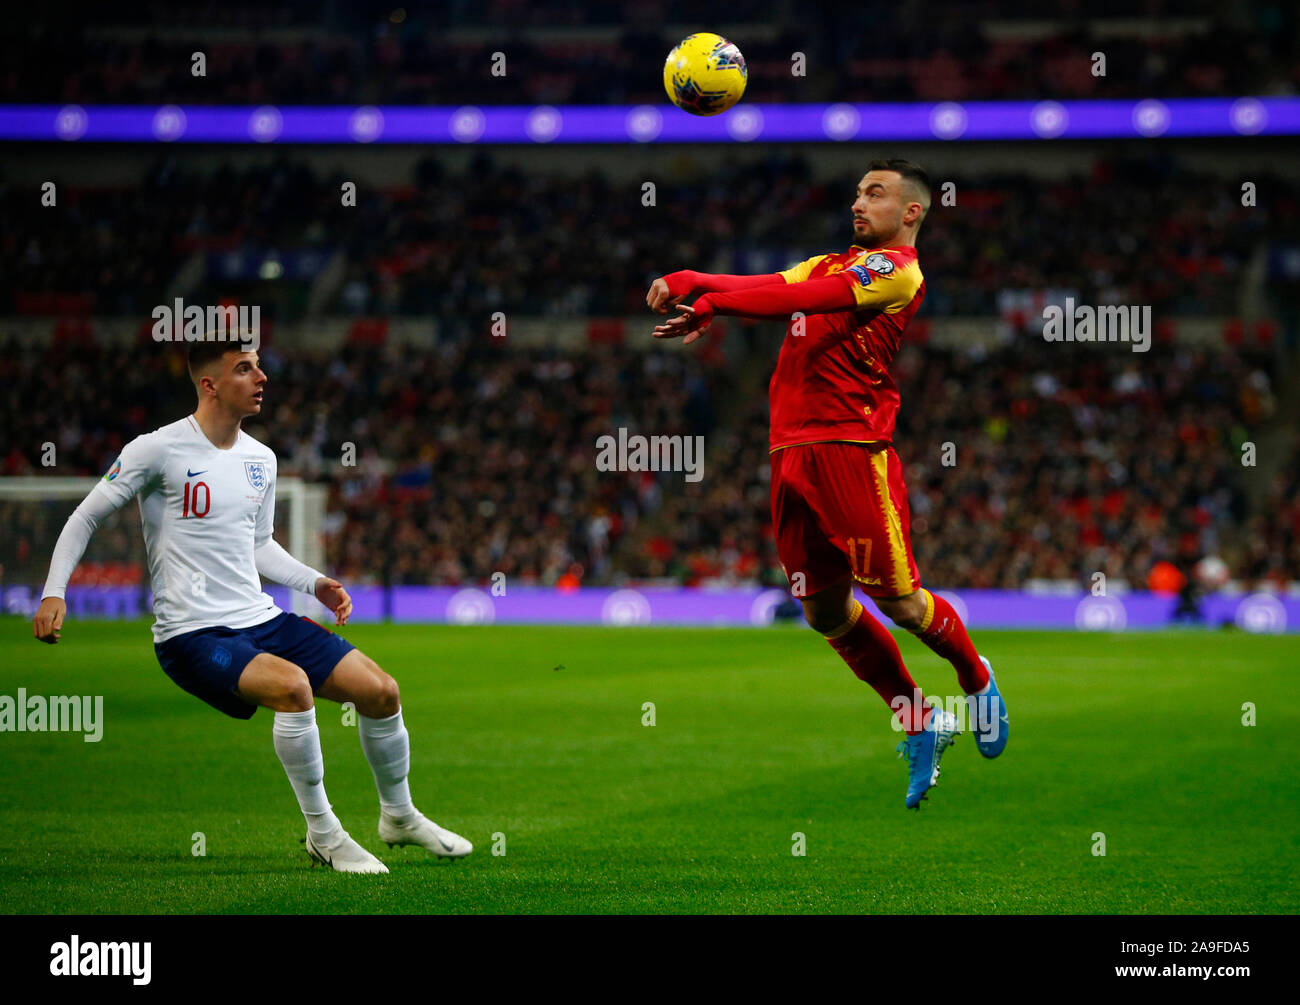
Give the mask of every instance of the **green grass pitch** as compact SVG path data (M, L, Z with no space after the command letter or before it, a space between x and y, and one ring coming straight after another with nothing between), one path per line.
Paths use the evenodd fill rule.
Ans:
M390 865L390 876L356 878L311 868L299 842L305 828L270 741L271 714L262 710L247 724L228 719L175 688L155 663L147 625L70 620L56 648L33 642L29 622L0 619L0 694L103 695L105 726L99 744L70 733L0 733L0 902L7 913L794 912L943 913L1296 913L1298 897L1291 874L1300 849L1300 784L1292 755L1299 724L1296 638L1205 632L1118 635L974 631L1009 701L1013 734L1003 758L985 762L966 734L946 754L942 780L918 813L904 810L905 771L884 704L809 630L612 629L549 627L354 626L344 632L399 680L412 741L412 792L423 812L474 841L475 854L455 863L379 843L375 789L355 734L331 702L318 705L330 799L348 831ZM926 693L957 694L952 668L901 632L902 653ZM1256 703L1257 726L1242 725L1244 702ZM206 856L192 855L194 833L205 835ZM655 725L643 725L644 702L654 702ZM1105 834L1106 856L1093 855L1096 832ZM805 855L793 855L796 833L804 835Z

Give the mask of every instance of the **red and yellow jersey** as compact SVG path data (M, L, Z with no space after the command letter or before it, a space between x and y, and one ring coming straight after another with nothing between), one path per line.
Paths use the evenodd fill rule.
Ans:
M925 286L915 247L907 246L867 249L855 245L845 252L816 256L780 273L789 284L843 273L854 293L857 309L809 316L790 322L770 384L770 449L775 450L806 443L833 441L862 442L891 442L900 402L898 389L888 369L898 351L904 329L924 300Z

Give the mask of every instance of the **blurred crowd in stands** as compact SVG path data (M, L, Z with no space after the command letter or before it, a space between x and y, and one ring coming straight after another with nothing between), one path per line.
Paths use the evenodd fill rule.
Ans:
M1293 431L1280 442L1290 445L1289 454L1277 473L1267 494L1260 504L1252 510L1238 535L1243 545L1242 561L1235 567L1229 567L1232 573L1251 580L1294 581L1300 568L1300 435Z
M1271 354L1255 350L1190 350L1161 344L1139 357L1113 347L1051 345L1026 334L997 351L969 353L907 345L893 366L903 397L895 444L907 475L914 552L925 582L945 586L1022 589L1029 581L1072 581L1090 587L1094 572L1141 589L1158 562L1189 570L1205 555L1222 555L1236 578L1279 583L1298 578L1296 502L1264 507L1249 522L1241 447L1276 414ZM758 560L771 557L765 398L756 387L747 413L719 431L718 453L732 459L733 477L692 487L666 501L668 531L650 542L650 573L685 568L700 577L746 575L752 568L750 541L764 540Z
M183 277L187 303L260 303L266 323L267 406L247 428L279 453L281 473L328 483L328 570L349 582L481 583L498 570L519 581L565 584L650 580L784 583L769 531L766 381L780 341L780 326L727 322L700 347L651 349L612 340L582 349L529 349L486 335L491 313L546 317L572 325L633 315L644 317L648 282L669 270L767 272L848 243L854 176L817 181L806 158L756 149L712 173L684 169L660 180L655 206L643 205L641 187L579 166L563 173L523 172L479 150L467 168L453 170L433 155L417 162L407 183L379 189L360 184L356 207L343 207L327 151L270 152L231 163L169 150L135 186L60 185L57 213L0 177L0 315L49 318L53 344L19 343L0 327L0 475L99 475L129 439L189 412L194 396L177 350L148 340L132 352L93 343L94 318L148 317ZM1229 339L1216 349L1192 349L1158 338L1149 354L1118 346L1047 344L1030 332L1033 310L1013 295L1068 290L1081 303L1150 305L1159 329L1181 318L1239 318L1248 286L1270 307L1269 260L1300 234L1300 192L1294 182L1253 170L1249 178L1191 171L1166 150L1138 160L1113 150L1056 180L1016 173L957 178L957 206L936 202L919 238L928 298L894 367L904 399L896 446L907 467L916 555L926 582L942 587L1019 586L1036 579L1087 582L1095 571L1140 587L1160 562L1187 567L1203 554L1221 555L1236 578L1300 581L1300 443L1275 420L1280 372L1267 338ZM276 347L274 322L307 317L309 305L322 316L433 318L438 345L418 352L372 339L351 341L340 351L286 352ZM705 435L705 477L596 470L595 439L622 429L652 435ZM9 574L53 542L55 510L5 503L0 561ZM998 349L958 352L927 343L929 320L978 317L1012 337ZM333 263L336 283L222 269L270 252ZM1251 506L1240 446L1254 440L1288 453L1275 485ZM103 561L133 561L125 531L93 544ZM298 5L268 6L254 26L295 25ZM488 3L480 10L529 22L528 5ZM383 30L347 44L388 47L404 35ZM22 61L0 73L10 90L30 78ZM1258 186L1260 204L1242 205L1242 181ZM149 87L150 76L128 72L122 87ZM56 466L41 465L44 443L56 445ZM1234 73L1266 65L1233 56ZM940 462L951 442L957 463Z
M263 347L269 382L264 412L245 427L278 452L280 473L328 483L327 552L329 573L353 583L413 584L486 582L498 570L515 582L567 585L649 581L784 584L770 530L766 382L781 330L768 325L766 355L734 368L680 347L643 352L609 345L567 352L508 348L483 339L418 354L388 345L288 355ZM1144 355L1122 347L1049 344L1027 334L987 355L908 344L894 366L904 401L895 443L907 469L915 554L926 583L938 587L1022 587L1031 580L1073 580L1087 587L1095 571L1142 588L1157 562L1188 568L1205 554L1220 555L1237 579L1300 581L1300 437L1279 441L1292 456L1265 506L1248 507L1240 447L1266 429L1275 409L1271 354L1257 348L1193 350L1160 344ZM2 474L94 475L105 470L128 439L188 413L194 401L178 349L164 344L126 353L87 346L53 366L46 349L9 342L0 347L0 422L8 433ZM679 473L601 472L595 467L596 439L621 429L651 435L705 435L704 479L691 484ZM41 565L71 501L47 507L7 503L1 562L14 572L26 558ZM124 533L91 546L98 561L136 561ZM57 466L39 466L45 442L57 445Z
M280 472L330 484L328 535L329 568L353 581L402 583L461 582L503 571L515 581L607 580L615 575L611 552L672 487L666 475L599 472L595 466L595 440L620 429L710 436L716 420L712 406L731 376L721 368L708 373L688 354L623 352L611 348L586 354L519 351L486 343L488 347L450 346L421 356L389 347L284 355L267 345L260 354L268 379L265 412L244 427L277 452ZM8 445L0 475L89 475L101 473L129 439L192 412L194 400L180 347L149 344L134 352L86 346L51 370L49 353L11 341L0 347L0 418ZM23 562L48 560L33 553L33 535L57 535L58 525L38 515L40 506L6 506L6 540L0 559L11 571ZM126 538L94 549L95 560L117 562L136 558ZM54 466L41 466L44 443L55 444ZM65 516L75 504L59 501L48 508Z
M453 171L433 156L414 163L409 183L376 190L361 183L355 208L341 205L341 179L300 153L237 168L187 156L163 156L136 188L63 185L57 214L33 199L27 186L0 184L0 314L90 314L147 319L183 268L194 281L186 299L204 304L226 296L261 305L263 318L289 320L304 316L320 288L318 311L355 316L430 315L463 334L496 313L602 318L640 313L650 279L679 267L722 272L769 272L852 241L850 204L860 175L816 180L805 156L755 153L714 171L657 180L655 205L644 205L642 181L618 181L593 170L561 174L527 173L481 151L466 169ZM1155 316L1234 316L1253 253L1300 233L1300 185L1256 170L1248 178L1263 202L1243 206L1242 178L1190 171L1162 158L1130 159L1117 156L1098 158L1075 176L1049 180L1018 174L933 179L956 184L957 205L944 205L939 192L921 233L920 252L928 282L927 317L1005 313L1003 291L1067 289L1085 303L1150 304ZM228 270L231 264L267 255L316 261L303 275ZM329 263L338 261L326 284L316 282Z
M1269 95L1295 93L1300 84L1296 6L1281 0L1261 0L1227 5L1209 0L1040 4L1017 0L906 0L877 6L849 5L828 0L737 0L719 14L727 23L702 24L700 4L683 0L651 0L635 7L584 0L456 0L438 4L356 3L332 5L301 2L111 6L73 18L60 8L25 13L32 30L6 33L0 44L0 100L7 102L209 104L548 104L663 103L659 69L669 49L688 31L724 28L747 56L749 100L853 102ZM206 58L206 75L191 72L196 51ZM505 74L491 72L498 52L506 55ZM1105 74L1095 72L1097 52L1106 56Z

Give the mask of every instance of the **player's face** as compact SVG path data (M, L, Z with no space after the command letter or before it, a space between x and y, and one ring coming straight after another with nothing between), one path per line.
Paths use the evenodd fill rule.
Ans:
M242 416L259 415L262 405L263 388L267 379L265 373L260 369L258 353L253 352L231 352L223 355L222 360L223 367L220 377L215 383L218 401L232 411Z
M852 207L854 222L854 240L856 244L867 248L887 246L895 239L902 225L906 203L903 197L901 175L891 171L872 171L864 175L857 188L857 196Z

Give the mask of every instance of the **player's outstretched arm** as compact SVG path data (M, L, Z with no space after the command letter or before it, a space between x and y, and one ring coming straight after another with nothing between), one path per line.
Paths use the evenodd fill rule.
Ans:
M151 436L141 436L129 443L104 478L100 480L66 521L55 546L40 604L33 620L33 632L36 639L51 644L58 642L66 612L65 596L67 585L93 534L101 522L149 486L158 472L158 446Z
M684 270L669 274L654 281L648 291L646 301L651 310L664 315L671 308L677 306L690 296L713 292L729 292L786 282L779 273L747 275L713 274Z
M843 273L824 278L778 285L767 285L737 292L705 294L692 305L678 305L682 314L663 323L654 329L655 338L671 338L685 336L683 344L689 344L697 339L710 324L715 314L739 316L755 319L788 319L797 312L807 315L854 310L859 306L851 285Z

